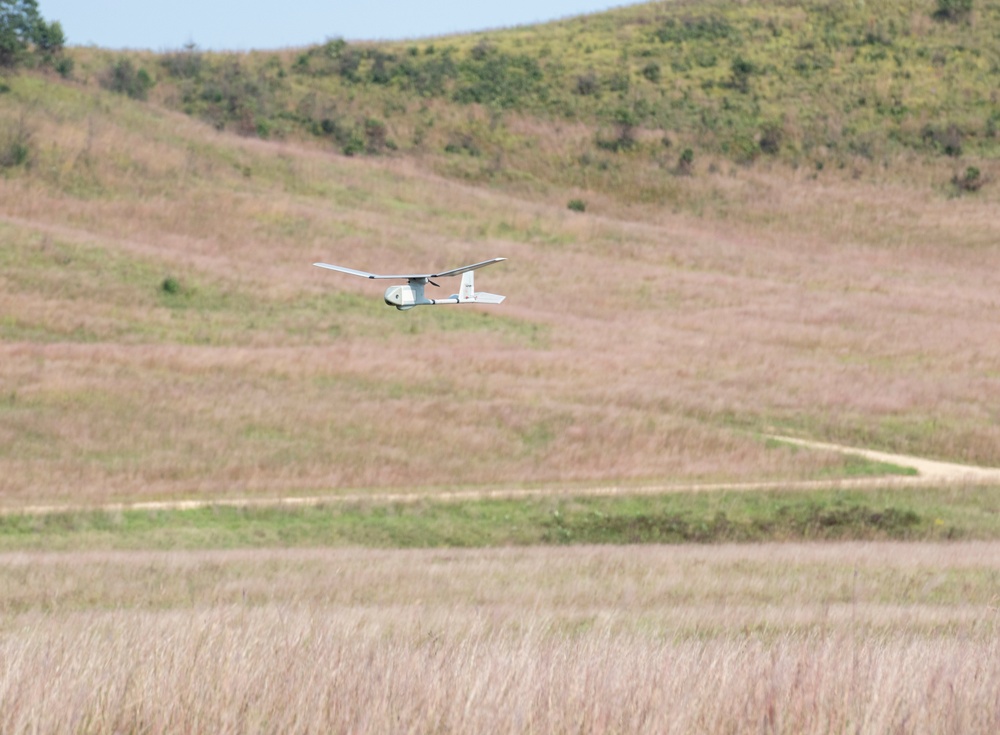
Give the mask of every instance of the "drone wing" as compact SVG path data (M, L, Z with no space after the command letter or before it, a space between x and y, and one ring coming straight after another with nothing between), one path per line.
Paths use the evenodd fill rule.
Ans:
M492 259L471 265L469 265L446 271L433 274L427 277L448 277L458 275L470 271L481 268L485 266L506 260L506 258L501 257Z
M428 276L420 274L386 275L373 273L325 263L314 263L315 266L370 279L382 279L405 280L412 279L427 278Z
M506 260L506 258L496 258L486 261L442 272L426 274L402 274L392 275L376 274L335 265L323 263L314 263L315 266L370 279L415 280L454 276L498 262Z

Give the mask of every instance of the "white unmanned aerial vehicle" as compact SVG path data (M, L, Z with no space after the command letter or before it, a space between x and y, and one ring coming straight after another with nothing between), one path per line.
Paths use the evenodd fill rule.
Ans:
M387 288L384 295L385 303L400 310L408 310L421 305L460 304L500 304L506 296L474 291L474 270L495 263L506 260L506 258L495 258L486 261L432 274L381 275L325 263L313 263L316 266L370 279L378 279L407 280L407 285L398 285ZM454 276L462 273L462 281L459 293L443 299L430 299L425 297L424 288L426 284L440 286L431 279Z

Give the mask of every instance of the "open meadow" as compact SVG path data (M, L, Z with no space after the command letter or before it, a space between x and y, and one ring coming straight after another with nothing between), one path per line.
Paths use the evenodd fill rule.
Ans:
M81 47L0 75L0 732L994 733L1000 730L1000 486L983 472L977 483L917 475L911 466L777 440L775 434L981 467L1000 468L1000 114L996 113L1000 5L980 0L969 16L945 17L918 3L718 3L652 3L558 23L408 44L326 44L271 53L121 52ZM429 272L505 256L476 275L478 289L508 296L502 306L392 309L381 303L384 285L312 267L317 260L375 272Z
M0 313L0 491L7 505L302 492L318 490L620 481L798 479L828 476L840 458L768 444L761 434L770 430L981 465L999 465L1000 321L996 319L1000 231L996 190L954 199L921 182L812 176L779 167L733 168L684 181L695 199L724 199L728 216L705 218L686 210L597 199L590 214L567 210L564 190L543 188L531 196L439 178L411 159L356 160L310 147L235 138L180 115L109 94L26 76L13 79L3 115L32 128L32 165L0 178ZM317 259L371 270L445 268L494 256L510 258L480 275L481 287L509 296L497 309L396 311L383 306L379 286L311 267Z
M4 553L0 558L0 727L4 732L466 732L991 733L1000 727L998 608L1000 548L995 541L951 544L878 543L593 547L463 550L259 550L172 552Z

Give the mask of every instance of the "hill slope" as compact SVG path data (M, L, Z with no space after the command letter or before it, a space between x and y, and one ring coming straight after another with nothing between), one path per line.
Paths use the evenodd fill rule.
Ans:
M691 204L670 176L762 161L802 167L817 175L834 170L907 178L909 161L943 159L971 189L989 178L983 168L1000 153L1000 114L996 94L1000 73L1000 2L979 0L947 17L939 9L961 3L879 0L863 4L712 1L651 3L544 25L403 43L350 45L339 39L300 51L227 56L188 50L136 60L128 72L112 54L82 55L77 77L104 81L124 91L146 94L148 89L129 75L143 74L155 85L147 92L163 103L240 134L270 138L314 137L316 142L353 155L399 152L437 158L437 171L478 181L599 189L625 201L667 202L686 208ZM963 179L971 166L981 174Z
M756 432L768 428L960 461L1000 465L997 288L1000 233L994 188L954 198L946 187L951 158L894 159L888 175L874 166L858 177L780 165L696 167L694 176L677 176L645 157L659 140L616 152L596 146L600 98L583 95L576 123L560 119L557 105L536 114L529 103L506 106L491 128L489 110L445 95L415 102L437 116L424 141L465 128L500 142L500 168L459 145L454 154L402 143L407 124L419 125L421 106L389 114L384 156L353 156L288 124L279 141L240 136L171 109L184 103L161 78L144 102L99 87L96 73L114 54L77 49L76 82L33 72L9 79L0 112L4 145L25 150L4 164L0 190L0 493L7 503L378 487L830 477L857 470L837 459L767 444ZM318 259L371 270L445 268L497 255L510 260L483 272L481 286L510 297L501 308L397 312L382 305L379 287L310 267ZM332 101L362 118L372 101L417 100L391 83L352 82L284 66L287 101L304 100L328 83ZM519 38L674 10L652 5L602 17L496 34L498 48ZM575 140L594 148L592 163L557 167ZM235 58L243 70L269 67L266 56ZM479 37L434 41L475 52ZM171 58L135 56L133 67L167 65ZM584 214L566 209L570 197L587 201ZM209 69L235 60L206 57Z

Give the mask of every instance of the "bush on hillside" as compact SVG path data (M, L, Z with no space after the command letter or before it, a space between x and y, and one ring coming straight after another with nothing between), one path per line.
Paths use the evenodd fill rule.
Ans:
M731 63L731 75L729 85L734 89L744 94L750 92L750 79L758 70L755 64L749 60L741 56L737 56Z
M491 47L482 48L481 44L473 50L468 59L459 65L462 82L454 95L455 102L464 103L476 103L504 109L517 107L529 98L538 98L543 91L542 83L543 74L537 60L525 55L511 55L495 50Z
M716 41L733 38L736 34L734 28L724 17L715 15L698 17L692 16L685 16L679 19L669 18L654 33L655 38L662 43L679 43L695 41Z
M172 77L180 79L195 79L199 77L205 67L203 56L194 43L187 43L181 51L164 54L160 61L162 68Z
M784 135L784 131L780 125L773 123L768 123L763 126L759 142L759 146L762 152L768 155L777 155L780 151Z
M128 57L120 57L107 68L100 82L103 87L113 92L120 93L137 100L145 100L149 89L154 85L153 80L145 69L141 68L137 69Z
M30 143L31 133L23 117L15 123L8 123L9 128L0 135L0 169L8 169L23 165L28 162L30 154Z
M70 56L61 56L54 62L54 67L56 71L62 78L67 79L71 78L75 67L75 62Z
M575 85L575 92L582 96L588 96L597 94L599 87L598 77L594 71L591 70L586 73L577 77Z
M278 106L277 97L283 83L280 68L262 68L254 71L243 65L238 57L232 57L210 76L201 93L201 101L207 105L204 115L221 130L232 122L240 134L250 136L268 137L274 123L273 112Z
M944 127L928 124L923 129L921 135L923 142L927 145L951 157L957 157L961 155L962 151L963 136L961 130L953 124Z
M458 67L450 53L436 55L430 55L422 59L409 58L402 61L395 69L395 74L404 88L411 89L423 97L443 96L447 90L449 82L458 76Z
M676 169L676 173L679 175L688 176L692 174L694 169L694 151L690 148L685 148L679 156Z
M612 115L616 133L614 137L610 139L604 138L599 135L596 142L598 147L615 153L630 150L637 144L636 131L638 124L638 118L633 110L626 108L617 108Z
M959 193L968 192L976 192L986 183L986 179L982 175L978 167L970 166L966 170L962 176L956 174L952 179L951 183Z
M937 8L933 16L937 20L952 22L958 22L967 18L971 15L973 4L973 0L937 0Z
M367 118L364 123L365 151L369 154L374 155L384 152L389 145L387 127L383 121L373 118Z

